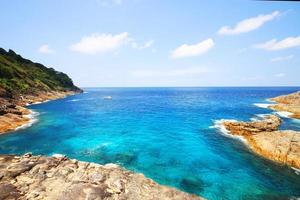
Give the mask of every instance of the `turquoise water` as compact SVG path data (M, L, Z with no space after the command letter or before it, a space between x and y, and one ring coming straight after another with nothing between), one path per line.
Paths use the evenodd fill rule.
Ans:
M117 163L131 170L140 172L160 183L172 186L188 192L197 194L213 200L218 199L288 199L292 197L300 197L300 176L293 170L287 167L277 165L251 153L239 140L224 136L219 130L213 127L215 120L225 119L248 120L258 114L266 114L272 111L254 106L253 103L266 103L265 99L271 97L296 91L300 88L282 88L87 88L85 93L46 103L30 106L31 109L40 113L38 122L29 128L20 130L10 134L0 136L0 153L11 154L20 154L31 151L35 154L51 155L55 153L64 154L72 158L99 163ZM289 128L300 131L300 121L285 118L281 128ZM113 100L104 100L103 97L108 95L112 96Z

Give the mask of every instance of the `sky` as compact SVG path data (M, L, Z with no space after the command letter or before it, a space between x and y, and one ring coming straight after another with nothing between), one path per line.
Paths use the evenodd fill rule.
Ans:
M144 87L209 86L300 86L300 3L296 2L255 1L247 0L189 0L185 1L165 0L47 0L40 1L33 0L2 0L1 4L0 21L0 47L13 50L24 57L66 73L72 78L75 84L81 87Z

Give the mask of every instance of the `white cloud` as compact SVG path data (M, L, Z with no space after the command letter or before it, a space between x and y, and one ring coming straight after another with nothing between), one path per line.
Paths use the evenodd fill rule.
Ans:
M131 47L135 49L141 50L149 48L153 46L155 40L151 40L147 41L143 44L139 44L132 38L128 36L130 35L126 32L125 32L118 34L114 35L105 33L100 33L102 34L96 33L92 34L89 36L84 37L77 43L70 46L70 50L88 54L104 53L109 52L116 50L122 46L127 44L131 44Z
M277 57L270 59L270 62L277 62L289 60L293 59L294 56L292 55L288 55L290 56Z
M127 32L122 32L124 33L117 34L115 35L103 33L101 34L96 33L89 36L86 36L81 39L78 43L71 45L70 50L88 54L104 53L116 50L117 49L131 40L129 37Z
M154 40L150 40L146 42L142 45L137 44L139 43L133 42L132 43L132 48L139 49L140 50L144 49L149 48L154 44Z
M46 45L42 45L38 50L40 53L47 54L51 54L56 52L50 48L49 45L45 44Z
M196 44L190 45L184 44L180 46L171 52L171 56L170 57L174 59L180 58L197 56L205 53L215 45L213 40L210 38Z
M255 48L267 50L272 51L281 50L296 47L300 47L300 36L296 37L289 37L284 39L280 41L277 41L277 39L273 39L264 43L260 44L254 45Z
M277 11L272 12L274 13L263 15L259 15L255 17L246 19L241 21L235 25L235 27L224 26L219 29L218 34L223 35L234 35L249 32L255 30L259 28L267 22L272 20L278 16L279 16L280 13Z
M284 73L277 73L279 74L275 74L274 76L279 78L282 77L286 76L286 74Z

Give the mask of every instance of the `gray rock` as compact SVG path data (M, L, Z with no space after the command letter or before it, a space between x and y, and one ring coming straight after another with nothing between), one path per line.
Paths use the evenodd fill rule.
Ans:
M115 199L150 200L158 199L171 200L176 199L180 200L201 199L200 197L182 192L170 187L160 185L140 174L136 174L126 170L117 165L109 164L105 166L93 163L82 162L69 159L65 157L51 157L33 156L29 153L19 157L4 155L0 155L0 169L1 173L0 184L0 199L19 199L23 200L32 199L81 200L98 200L102 199L111 200Z

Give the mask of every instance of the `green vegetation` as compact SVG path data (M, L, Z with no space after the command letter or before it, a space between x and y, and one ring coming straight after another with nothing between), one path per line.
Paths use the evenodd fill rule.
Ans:
M17 94L21 94L34 93L42 91L70 91L82 91L77 87L75 86L70 78L65 74L61 72L56 71L52 68L48 68L41 64L32 62L32 61L23 58L12 50L6 51L0 47L0 87L11 93Z

